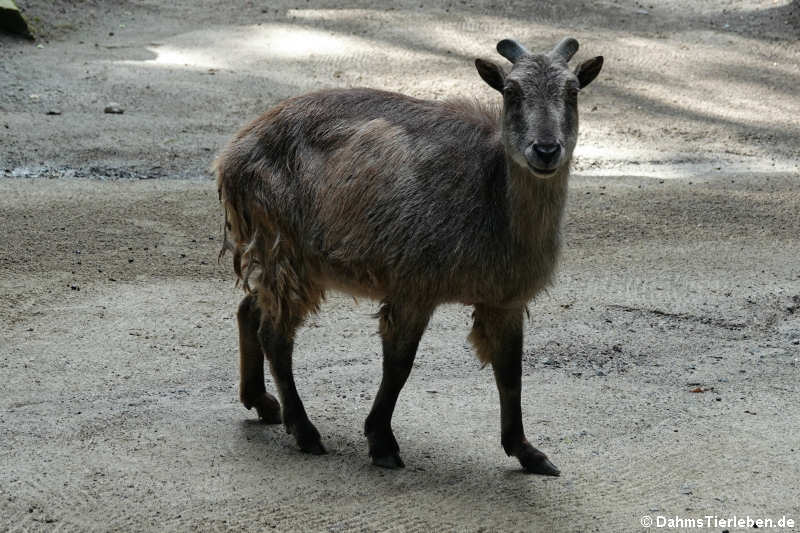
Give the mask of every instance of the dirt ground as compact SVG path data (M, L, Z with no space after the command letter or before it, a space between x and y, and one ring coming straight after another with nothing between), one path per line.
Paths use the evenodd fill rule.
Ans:
M641 531L643 517L800 519L800 168L800 42L800 4L783 1L648 1L366 2L70 1L18 0L39 38L34 43L0 35L0 531L441 531ZM470 308L440 307L422 342L412 375L400 398L393 423L407 469L389 472L370 465L361 428L381 376L374 303L333 294L299 334L295 359L298 388L330 454L304 456L281 427L262 425L238 403L235 310L242 293L234 287L229 257L217 264L222 218L207 165L239 125L286 97L321 87L373 86L436 99L457 95L498 98L475 74L473 57L494 57L495 41L512 35L535 49L546 49L567 34L580 39L578 60L602 53L607 61L599 78L581 96L581 133L570 189L563 260L555 286L532 304L525 340L523 410L528 436L563 471L560 479L526 475L499 447L499 402L490 370L482 370L469 345ZM103 113L112 101L124 114Z

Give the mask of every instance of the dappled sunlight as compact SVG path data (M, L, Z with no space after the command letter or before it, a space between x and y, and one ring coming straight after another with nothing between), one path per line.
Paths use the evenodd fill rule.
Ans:
M580 141L574 152L575 159L574 170L575 175L602 177L621 176L633 176L657 179L691 179L699 177L712 177L726 175L733 173L752 174L777 174L799 172L800 168L796 160L772 155L768 157L746 157L729 154L707 153L709 154L647 149L616 145L609 143L596 143Z
M484 15L443 19L415 11L388 11L380 9L291 9L288 15L303 23L311 25L331 25L336 26L360 21L363 26L378 25L381 29L381 41L402 44L409 48L426 50L443 55L456 55L462 57L476 57L490 55L499 36L514 35L518 38L530 38L546 36L554 30L551 26L528 21L522 31L516 22L507 18ZM399 26L394 24L399 14L414 21L413 27Z
M635 110L648 116L661 115L668 111L673 114L684 113L687 120L700 120L704 122L735 122L743 126L751 126L765 128L781 127L795 130L800 133L795 117L800 116L800 100L789 95L774 94L772 98L766 99L752 98L759 87L758 81L737 79L729 75L723 74L693 79L688 87L680 83L674 85L644 84L627 86L624 90L630 104L636 104ZM725 88L723 92L719 90L721 82Z
M211 68L250 69L274 61L335 61L362 62L366 60L377 60L407 61L413 59L430 59L429 55L422 52L410 52L398 46L382 46L378 50L370 39L296 25L275 23L252 26L226 27L183 34L169 40L164 44L147 47L157 56L153 59L144 61L117 60L118 64L162 65L204 69Z
M222 74L213 79L215 84L241 83L243 75L259 85L258 96L237 105L245 113L257 112L286 97L322 88L368 86L425 98L471 97L486 102L499 102L499 95L480 80L473 63L474 57L490 58L507 68L509 63L494 51L499 38L515 37L537 52L545 50L567 34L582 42L573 64L602 53L606 61L599 79L581 95L582 135L578 150L579 173L629 172L662 179L715 170L708 162L723 154L743 159L734 163L757 172L797 169L793 161L768 152L768 142L783 145L800 132L794 117L800 115L800 101L792 91L800 82L795 47L780 43L766 47L757 37L731 31L718 31L707 24L713 14L697 11L678 15L687 21L677 35L608 25L619 9L610 5L597 7L583 25L569 26L559 9L516 18L501 11L449 14L444 11L316 8L288 9L280 20L237 26L218 26L171 36L147 47L154 57L110 61L133 70L149 68L202 73L231 72L240 82ZM642 17L632 27L652 28ZM733 22L730 14L721 13L720 20ZM766 94L770 97L755 98L751 95Z
M170 46L160 46L158 47L150 47L147 49L156 54L154 59L142 61L122 61L119 63L139 63L172 66L181 66L199 68L219 68L222 66L219 59L210 54L199 51L172 47Z
M164 530L635 530L647 516L745 515L777 518L796 509L800 496L797 404L800 400L800 0L393 1L321 0L286 2L20 0L38 32L33 43L0 34L0 208L4 229L0 257L0 369L4 371L0 447L9 458L0 470L0 530L138 530L156 523ZM297 388L329 454L311 457L279 426L268 426L238 400L263 402L260 385L277 396L275 376L260 375L259 309L238 303L244 294L235 284L242 257L217 256L234 239L275 268L275 280L262 271L261 305L270 289L304 301L329 285L392 285L383 303L334 291L298 330L294 361ZM431 317L394 419L406 470L376 468L391 440L362 433L382 380L379 322L429 308L446 292L473 305L446 303ZM508 334L501 351L520 355L521 407L530 440L564 469L561 479L528 476L502 448L504 415L492 371L481 372L468 336L477 304L477 333ZM514 38L534 53L549 51L567 35L579 41L570 69L602 54L604 63L595 81L588 62L579 92L560 68L557 82L518 65L518 89L474 58L491 60L508 75L513 64L496 50L500 39ZM508 168L505 155L555 158L553 139L572 166L548 182ZM508 108L505 119L441 101L459 98ZM539 293L520 329L521 305L540 285L542 270L553 286ZM240 343L253 371L237 384ZM298 443L320 452L307 425ZM554 244L562 241L562 259L551 273ZM400 93L378 96L359 86ZM572 114L575 91L580 120Z
M758 86L756 82L731 79L730 77L722 78L727 90L723 93L717 92L714 88L720 84L720 79L708 78L697 81L694 90L700 92L700 98L687 99L681 102L681 106L691 111L707 113L708 115L766 126L784 122L796 124L796 117L800 115L800 102L797 98L775 99L758 99L753 97Z
M698 114L762 126L794 123L794 119L800 112L800 102L794 94L787 94L783 91L776 92L773 98L765 99L754 98L753 94L766 85L775 90L784 84L779 81L795 80L800 84L800 70L785 50L775 49L772 57L755 57L746 51L746 39L738 38L737 46L721 53L719 47L711 43L701 42L704 36L695 36L698 41L689 44L682 42L659 42L651 39L627 38L619 40L630 46L630 64L623 67L630 76L625 90L645 98L654 99ZM656 49L659 57L666 58L656 65L647 63ZM733 38L725 37L726 41L735 42Z

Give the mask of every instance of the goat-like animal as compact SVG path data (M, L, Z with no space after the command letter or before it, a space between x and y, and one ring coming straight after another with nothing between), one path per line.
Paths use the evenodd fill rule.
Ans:
M476 59L476 67L483 80L503 95L502 109L464 101L427 101L373 89L325 90L286 100L243 128L215 161L219 192L225 213L225 248L233 253L233 266L247 293L237 312L240 340L241 402L270 424L282 421L304 452L325 453L318 431L309 420L293 381L292 356L295 332L309 313L316 312L328 288L381 300L380 331L383 343L383 378L364 428L373 464L391 468L404 467L390 421L399 394L411 370L418 343L437 304L457 301L474 307L474 323L470 338L482 363L492 365L501 401L501 442L506 454L516 456L526 471L558 476L558 469L524 438L520 401L523 315L530 300L551 282L560 246L559 229L566 199L568 170L578 134L577 94L599 74L603 57L594 57L571 71L567 64L579 46L575 39L566 38L550 52L534 55L510 38L498 42L498 52L513 63L509 73L493 62ZM281 401L265 391L263 367L266 355Z

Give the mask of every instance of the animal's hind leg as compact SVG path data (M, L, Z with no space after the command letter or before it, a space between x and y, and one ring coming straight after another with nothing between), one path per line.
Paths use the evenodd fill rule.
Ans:
M374 465L389 468L401 468L405 465L399 455L399 447L391 429L391 420L398 396L410 373L420 339L427 325L432 309L426 308L422 312L418 309L404 308L392 303L385 303L380 312L380 330L383 342L383 374L380 386L371 410L365 422L365 434L368 440L370 456Z
M515 455L527 472L550 475L559 475L559 471L548 459L546 455L531 445L525 437L521 413L521 364L523 336L522 331L522 309L501 309L484 306L475 306L475 319L470 339L476 347L480 359L485 363L491 362L500 398L501 410L501 443L507 455Z
M295 331L302 321L302 317L285 316L281 320L276 321L270 317L262 316L258 336L263 352L269 360L272 374L278 390L282 406L282 418L288 433L293 434L300 449L305 452L315 454L322 454L326 452L320 441L319 432L309 420L295 385L292 369L292 356Z
M264 381L264 356L258 336L261 319L261 314L257 306L255 295L249 294L241 301L237 314L239 336L240 360L240 400L247 409L255 407L260 419L269 424L277 424L281 422L280 405L275 397L266 392Z

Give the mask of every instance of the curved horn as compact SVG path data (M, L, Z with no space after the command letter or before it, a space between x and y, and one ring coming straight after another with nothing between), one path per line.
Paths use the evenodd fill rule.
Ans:
M513 63L514 63L522 56L530 53L518 42L512 39L504 39L497 43L497 51L504 57Z
M575 39L567 36L558 43L551 53L551 57L560 57L567 63L577 51L579 47L579 42Z

